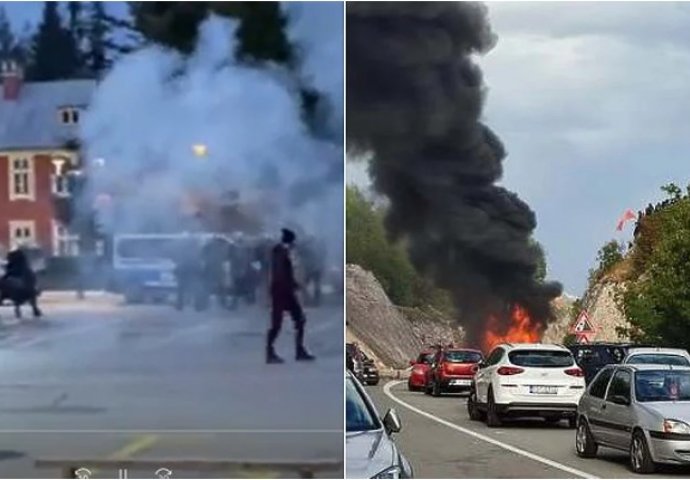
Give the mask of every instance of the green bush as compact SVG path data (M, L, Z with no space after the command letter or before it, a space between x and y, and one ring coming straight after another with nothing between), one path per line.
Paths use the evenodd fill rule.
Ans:
M451 300L448 293L435 287L430 280L419 275L411 263L402 245L393 243L388 240L383 222L383 211L366 198L359 190L348 186L346 200L346 220L347 262L358 265L374 274L394 304L407 307L418 307L431 306L446 313L454 312Z

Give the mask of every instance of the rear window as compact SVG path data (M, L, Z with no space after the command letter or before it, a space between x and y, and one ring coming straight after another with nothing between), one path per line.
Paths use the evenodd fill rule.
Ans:
M428 353L424 354L420 354L417 360L418 365L419 364L431 364L433 359L434 355L433 353Z
M508 354L509 359L512 364L525 367L554 368L559 368L572 366L574 362L573 356L570 352L558 350L514 350Z
M482 361L482 356L479 352L465 351L446 351L445 354L445 361L452 363L478 363Z
M685 366L690 366L690 362L683 356L672 354L636 354L638 355L633 355L628 359L627 363L632 364L655 364L662 365Z

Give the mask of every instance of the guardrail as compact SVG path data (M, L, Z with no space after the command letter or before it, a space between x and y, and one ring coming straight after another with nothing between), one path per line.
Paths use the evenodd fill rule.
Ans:
M35 463L36 468L45 469L60 469L62 478L68 479L83 478L89 478L88 471L99 469L116 470L120 471L120 478L127 478L126 471L131 470L148 470L152 474L163 468L173 473L170 477L161 476L157 478L173 478L176 471L193 472L223 472L254 471L264 473L268 471L279 473L281 478L288 478L282 475L287 472L296 474L298 478L314 478L317 474L325 472L333 472L340 476L343 468L343 462L335 460L301 461L225 460L133 459L100 459L38 459Z

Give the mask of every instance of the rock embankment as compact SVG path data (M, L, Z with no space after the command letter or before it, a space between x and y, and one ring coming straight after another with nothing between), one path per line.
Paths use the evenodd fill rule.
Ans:
M628 340L618 335L618 329L629 325L623 313L618 306L616 300L617 292L624 288L624 284L607 279L596 283L587 291L583 299L583 306L596 330L596 334L592 340L597 341L606 341L611 342ZM567 309L556 305L557 319L549 327L545 333L543 342L561 343L568 334L573 318Z
M434 312L403 308L393 305L380 284L373 274L356 265L348 265L346 269L347 293L347 331L348 341L355 341L378 362L381 368L396 369L408 368L410 359L414 358L429 344L440 342L447 343L460 343L463 337L462 330L453 324L452 320Z

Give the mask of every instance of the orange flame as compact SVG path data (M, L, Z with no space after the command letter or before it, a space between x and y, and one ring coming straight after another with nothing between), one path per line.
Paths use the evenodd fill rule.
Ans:
M493 315L489 316L482 344L483 351L487 353L495 346L502 343L535 343L540 341L543 331L543 325L540 323L531 319L527 310L519 305L514 305L510 314L511 323L507 328L500 325L499 318Z

